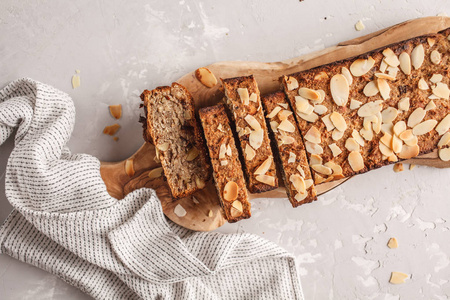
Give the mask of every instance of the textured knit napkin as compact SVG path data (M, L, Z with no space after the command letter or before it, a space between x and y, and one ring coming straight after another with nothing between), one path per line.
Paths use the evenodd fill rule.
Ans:
M245 233L239 234L201 233L185 229L166 219L154 190L144 188L133 192L119 201L108 194L100 175L98 159L87 154L71 154L66 145L73 130L75 111L73 103L68 95L54 88L30 79L21 79L13 82L0 91L0 145L8 138L16 127L15 146L8 160L5 177L6 197L15 208L0 229L0 252L53 273L93 297L101 299L303 299L301 288L293 257L276 245L257 236Z

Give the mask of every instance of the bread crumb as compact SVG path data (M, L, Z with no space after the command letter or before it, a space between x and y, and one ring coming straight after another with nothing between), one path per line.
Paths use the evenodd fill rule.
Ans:
M395 238L390 238L387 245L389 248L394 249L398 248L398 242L396 238L394 237Z
M355 24L355 28L357 31L361 31L365 29L365 25L363 24L362 20L360 20Z
M393 168L394 172L400 172L404 171L404 168L402 163L396 163Z
M413 170L416 166L415 164L410 164L409 169L409 170Z

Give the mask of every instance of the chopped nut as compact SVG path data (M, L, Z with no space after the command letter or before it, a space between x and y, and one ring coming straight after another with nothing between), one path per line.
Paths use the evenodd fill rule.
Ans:
M356 141L354 138L348 138L345 143L345 148L349 151L358 151L360 150L360 146Z
M424 53L424 49L422 44L419 44L419 45L415 47L411 53L411 59L412 65L416 70L420 68L423 63L425 55Z
M364 167L364 162L362 157L360 153L356 151L353 151L349 153L348 157L348 161L350 165L350 166L354 172L357 172L363 169Z
M198 80L204 85L209 88L215 87L214 86L217 84L217 80L213 73L208 69L206 68L200 68L195 71L195 75L197 79Z
M241 101L244 105L248 105L249 103L249 93L247 88L238 88L237 91L239 95Z
M149 178L152 179L161 177L163 173L163 168L161 167L153 169L148 173Z
M312 89L301 87L298 91L299 96L304 97L302 98L309 99L315 101L319 100L321 97L321 95L316 91Z
M330 89L333 100L338 106L345 106L348 101L349 93L349 84L345 76L341 75L342 74L337 74L332 77L330 83Z
M315 104L319 104L323 102L326 96L326 95L325 91L324 91L320 89L319 90L315 90L320 94L320 99L315 101L311 101Z
M329 147L332 152L333 156L334 157L335 157L342 153L342 151L336 143L331 143L333 144L329 144Z
M307 152L313 154L321 154L323 153L323 149L320 145L312 143L308 141L305 141L305 147Z
M230 211L231 217L235 218L241 216L243 212L243 207L242 203L238 200L237 200L233 202Z
M450 89L449 89L447 84L441 82L437 82L439 83L436 83L436 87L432 89L433 94L441 98L443 98L449 100L450 93Z
M305 194L306 192L306 187L304 179L299 175L297 174L292 174L289 179L293 186L296 191L302 194Z
M113 124L115 125L107 126L105 127L103 131L103 133L111 136L113 135L119 130L120 126L119 124Z
M450 159L450 148L443 148L439 150L439 158L443 161L449 161Z
M256 170L254 173L256 175L261 175L266 174L266 173L270 168L273 162L273 157L271 156L269 156Z
M433 50L430 55L430 59L433 64L439 64L441 61L441 55L437 50Z
M125 163L125 170L126 174L130 177L134 176L135 172L134 168L133 159L127 159Z
M116 119L120 119L122 115L122 108L121 104L117 104L119 105L113 105L109 106L109 109L112 116Z
M407 123L408 127L412 127L411 128L415 126L421 122L425 116L426 112L423 108L419 107L412 112L408 119Z
M404 52L400 54L399 58L400 64L400 68L403 72L404 74L409 75L411 74L411 60L409 54L405 52Z
M261 128L260 130L256 130L250 133L249 140L250 146L254 149L256 150L260 148L262 144L264 136L264 132Z
M289 152L288 164L289 163L294 163L296 159L296 154L292 152Z
M305 139L306 140L311 142L312 143L318 144L321 143L321 134L319 130L314 126L312 126L307 132L304 137Z
M282 130L288 132L293 132L295 131L295 127L289 120L285 119L279 125L277 129L280 130Z
M267 115L267 118L271 119L277 115L281 110L282 108L278 106L276 106L272 111L271 113Z
M400 172L404 171L404 168L402 163L396 163L393 168L394 172Z
M299 86L298 82L295 77L289 76L291 77L287 77L286 82L287 87L288 91L290 91L298 88Z
M332 172L331 168L329 168L323 165L317 164L313 165L311 165L311 168L315 171L322 174L327 175L331 175L332 173Z
M390 98L390 87L386 80L381 78L378 78L377 81L377 85L381 95L384 100L386 100Z
M246 144L245 151L246 156L246 160L251 160L255 157L256 153L254 149L248 144Z
M387 246L392 249L398 248L398 243L396 238L390 238L388 242Z
M343 132L347 129L347 125L345 120L343 116L337 112L332 112L330 115L330 119L335 127L340 131Z
M198 157L199 155L199 151L196 147L192 147L188 152L186 156L186 161L192 161Z
M354 110L355 109L359 108L362 104L362 102L352 99L350 103L350 109Z
M429 88L428 84L426 82L423 78L421 78L418 83L418 88L421 90L428 90Z
M390 280L389 282L393 284L401 284L405 282L405 278L406 280L408 277L408 275L400 272L393 272L392 271Z
M397 117L398 113L397 109L396 109L392 107L389 107L387 108L381 112L382 118L382 122L385 123L392 123L395 119Z
M365 74L369 71L371 70L375 63L375 60L371 57L367 58L369 59L358 59L353 62L350 67L350 71L353 75L353 76L357 77L361 76Z
M227 201L232 201L238 198L239 187L237 183L233 181L230 181L226 183L226 184L223 191L223 199Z
M379 91L378 87L375 81L369 81L371 82L367 83L363 90L364 95L368 97L375 96Z
M174 209L174 213L179 217L184 217L187 213L185 209L179 204L177 204L177 205Z
M410 99L409 97L405 97L401 99L400 99L398 103L398 109L404 111L408 111L410 107Z
M350 72L346 67L342 67L341 71L342 75L346 78L349 85L351 85L353 81L353 80L352 76Z
M433 119L428 119L430 120L427 120L414 126L413 130L413 134L417 136L419 136L425 134L429 132L435 128L438 122L439 121L437 121Z
M258 181L271 186L275 186L275 177L267 175L258 175L254 178Z
M257 119L251 115L249 114L245 116L244 120L255 130L261 130L261 126Z

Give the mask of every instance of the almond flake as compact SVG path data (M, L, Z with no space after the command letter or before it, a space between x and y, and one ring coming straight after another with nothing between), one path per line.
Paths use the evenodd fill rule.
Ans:
M444 77L440 74L433 74L431 78L430 79L431 82L434 83L441 82L443 78Z
M271 119L277 115L282 109L281 107L277 106L272 110L272 112L271 113L267 115L267 118Z
M431 46L432 48L435 43L435 39L431 38L428 37L427 40L427 42L431 49Z
M426 82L423 78L421 78L418 83L418 88L421 90L428 90L429 88L428 84Z
M295 142L295 139L293 137L289 136L280 136L281 145L287 145L291 144Z
M309 159L310 165L321 164L323 163L323 160L321 156L314 154L312 154Z
M254 175L263 175L267 173L267 172L270 168L273 162L273 157L271 156L269 156L256 170L254 173Z
M332 151L333 157L335 157L341 154L342 152L342 151L336 143L333 143L328 145L331 151Z
M299 164L296 169L297 169L302 177L305 177L305 173L301 166Z
M425 116L426 112L423 108L419 107L412 112L408 119L407 123L408 127L412 128L421 122Z
M349 153L348 157L348 161L350 165L350 166L354 172L357 172L363 169L364 167L364 163L363 158L360 153L356 151L353 151Z
M199 156L199 151L196 147L192 147L187 153L186 157L186 161L192 161Z
M447 132L450 128L450 114L447 114L440 122L435 129L439 135L441 135Z
M375 76L378 78L389 80L393 81L397 79L393 76L387 74L381 73L375 73Z
M366 84L363 90L364 95L368 97L375 96L377 93L378 95L379 90L375 81L370 81L370 82Z
M161 144L157 144L156 147L159 151L167 151L169 147L169 144L167 143L163 143Z
M122 108L121 104L117 104L119 105L113 105L109 106L109 109L112 116L116 119L120 119L122 115Z
M243 119L255 130L261 130L261 126L257 119L251 115L249 114Z
M289 110L285 110L281 111L278 115L279 119L282 121L287 120L290 115L292 115L292 112Z
M387 68L388 74L390 77L395 79L399 70L399 68L397 67L389 67Z
M221 125L219 122L219 126L218 124L217 129L221 132L225 133L225 131L223 129L222 123Z
M232 155L232 151L230 145L229 144L227 146L226 153L229 157L230 156Z
M424 53L424 49L422 44L419 44L419 45L415 47L411 53L411 59L412 65L416 70L420 68L423 63L425 55Z
M307 114L309 115L299 112L297 112L297 115L304 120L312 123L316 122L318 118L319 118L317 114L313 113Z
M306 192L306 187L304 179L299 175L297 174L292 174L289 178L289 180L292 184L295 190L300 193L303 194L307 193Z
M388 67L389 66L384 60L383 58L380 64L380 72L384 73Z
M106 134L112 136L120 129L120 125L118 124L114 124L110 126L106 126L103 131L103 134Z
M369 59L358 59L353 62L350 67L350 71L353 75L353 76L357 77L361 76L365 74L369 71L371 70L375 63L375 60L371 57L367 58Z
M392 144L393 136L388 133L386 133L380 138L380 142L382 143L391 149L392 149Z
M387 132L388 133L392 135L394 134L393 127L395 126L392 124L382 124L381 127L381 131L383 134Z
M408 275L404 273L398 272L393 272L392 271L390 280L389 282L393 284L401 284L405 282L405 278L406 280L408 277Z
M398 157L394 154L393 154L387 158L389 162L396 162L398 161Z
M402 150L398 155L399 158L404 159L409 159L418 155L420 151L418 145L410 146L406 144L407 145L403 145Z
M256 130L250 133L249 140L250 146L254 149L256 150L260 148L262 144L264 136L264 132L261 128L260 130Z
M358 116L361 117L367 117L373 115L375 115L382 110L382 105L383 101L382 100L378 100L376 101L372 101L365 104L361 106L358 110Z
M400 64L400 68L404 74L409 75L411 74L411 60L409 54L405 52L404 52L400 54L399 58Z
M438 147L449 146L450 146L450 132L448 132L444 134L440 139L438 145Z
M318 80L327 79L329 78L326 72L323 71L319 72L316 76L315 74L314 80Z
M382 123L392 123L395 119L397 117L398 113L397 109L396 109L392 107L389 107L387 108L381 112L382 118Z
M242 202L238 201L240 200L235 200L232 204L230 211L230 214L232 218L236 218L242 215L243 211L243 207Z
M332 112L330 115L330 119L333 124L339 131L343 132L347 129L347 125L345 120L343 116L337 112Z
M413 129L413 134L417 136L419 136L425 134L429 132L435 128L438 122L439 121L433 120L435 119L430 119L416 125Z
M402 163L399 163L395 164L393 168L394 172L400 172L404 171L404 168Z
M223 159L225 158L226 150L227 150L226 145L227 144L223 143L220 145L219 152L219 159Z
M174 209L174 213L179 217L184 217L187 213L185 209L179 204L177 204L177 205Z
M363 138L361 136L357 130L353 129L352 134L352 136L358 144L362 147L364 147L365 143Z
M442 148L444 149L440 149L438 154L440 159L443 161L449 161L450 159L450 148Z
M382 51L384 52L382 52L385 57L384 60L386 63L393 67L397 67L400 63L399 60L395 54L390 48L387 48Z
M296 154L292 152L289 152L289 156L288 163L294 163L296 159Z
M401 140L405 141L410 139L413 138L413 134L411 129L406 129L408 130L405 130L401 133L398 135Z
M326 127L327 131L330 131L334 129L335 127L331 121L330 116L332 114L329 114L322 117L322 120Z
M233 181L230 181L226 183L226 184L223 191L223 199L227 201L232 201L236 199L237 199L238 195L239 187L237 183Z
M432 89L433 94L441 98L443 98L449 100L450 92L450 91L447 84L441 82L437 82L439 83L436 83L436 87Z
M358 144L354 138L348 138L345 143L345 148L349 151L359 151L360 149L360 145Z
M248 105L249 103L249 93L247 88L238 88L237 91L240 97L241 102L245 105Z
M338 141L339 140L343 137L344 133L344 132L339 131L338 129L334 129L332 133L332 138L334 141Z
M282 130L288 132L293 132L295 131L295 127L290 121L286 119L281 122L277 129L280 130Z
M386 100L390 98L390 90L391 90L389 85L385 79L379 78L377 80L377 85L380 92L380 94L384 100Z
M255 157L256 153L254 149L248 144L246 144L245 151L246 160L251 160Z
M267 175L258 175L254 178L258 181L271 186L275 186L275 177Z
M277 103L277 105L278 105L285 109L288 109L288 103Z
M405 131L407 127L406 128L406 123L404 121L400 121L396 123L393 128L393 132L398 136L403 132Z
M288 91L291 91L298 88L299 86L299 84L295 77L289 76L289 77L285 78L286 84Z
M330 89L333 100L338 106L345 106L348 100L349 94L349 84L347 80L343 75L339 74L332 76L330 83Z
M229 160L221 160L220 162L221 166L227 166L229 162L227 161Z
M304 137L305 139L306 140L311 142L312 143L318 144L321 143L321 134L319 130L314 126L312 126L307 132Z
M305 185L306 189L308 189L312 186L313 186L314 183L312 179L305 179L304 182L305 180Z
M401 99L400 99L398 103L398 109L404 111L408 111L410 107L410 99L409 97L405 97Z
M350 105L350 109L353 110L359 108L362 104L362 102L352 99L351 98Z
M380 142L379 145L379 149L381 153L387 157L388 157L394 154L392 150L391 151L390 147L386 146L385 144Z
M426 111L432 110L436 108L436 105L432 99L427 105L425 108L425 112Z
M307 152L311 154L322 154L323 152L323 148L319 145L314 143L308 142L310 141L305 141L305 147Z
M151 179L153 179L161 177L163 173L163 168L161 167L153 169L148 173L148 177Z
M359 132L362 137L367 141L371 141L373 138L373 131L370 125L370 128L362 128Z
M318 114L318 115L322 115L326 113L327 111L328 110L326 106L322 105L314 105L314 112Z
M295 96L295 102L296 110L299 112L304 113L307 111L308 111L309 106L311 106L308 100L300 96Z
M430 55L430 59L433 64L439 64L441 61L441 55L437 50L433 50Z
M320 95L318 92L312 89L301 87L298 91L299 96L301 96L301 97L315 101L319 100L321 96Z
M392 151L393 149L394 153L398 153L401 152L403 144L399 137L395 135L394 134L392 141Z
M349 85L351 85L353 81L353 80L352 76L350 72L346 67L342 67L341 71L342 75L346 78Z
M252 93L249 98L249 101L257 103L258 102L258 98L256 93Z
M204 85L209 88L210 88L214 87L217 83L217 80L213 73L208 69L206 68L200 68L195 71L195 77Z
M305 199L308 195L307 193L301 194L303 193L297 193L294 197L294 199L298 202L299 202Z
M311 166L312 169L317 172L326 175L331 175L332 173L332 172L331 168L329 168L323 165L317 164Z
M326 95L325 91L324 91L320 89L319 90L315 90L319 93L320 97L320 99L316 101L311 101L315 104L319 104L322 103L326 96Z

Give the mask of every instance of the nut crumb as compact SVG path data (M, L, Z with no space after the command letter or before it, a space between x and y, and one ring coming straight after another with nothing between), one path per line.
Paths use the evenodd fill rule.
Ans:
M365 29L365 25L363 24L362 20L360 20L355 24L355 28L357 31L361 31Z
M78 70L76 70L76 74L72 76L72 81L71 79L73 89L78 88L81 84L80 75L79 77L80 71Z
M404 168L402 163L396 163L393 168L394 172L400 172L404 171Z
M135 172L134 168L133 159L127 159L125 163L125 170L126 174L130 177L134 176Z
M389 282L393 284L401 284L405 282L405 278L406 280L409 276L407 274L400 272L393 272L392 271L390 280Z
M209 210L208 215L208 217L212 217L213 215L213 211L211 210Z
M398 242L396 238L394 237L395 238L390 238L387 245L389 248L394 249L398 248Z
M122 115L122 108L121 104L117 104L119 105L111 105L109 106L110 114L116 119L120 119Z
M114 137L113 140L117 142L119 139L119 137Z
M108 135L112 136L120 129L120 125L118 124L114 124L110 126L106 126L103 131L103 133Z
M409 169L409 170L413 170L416 166L415 164L410 164Z

